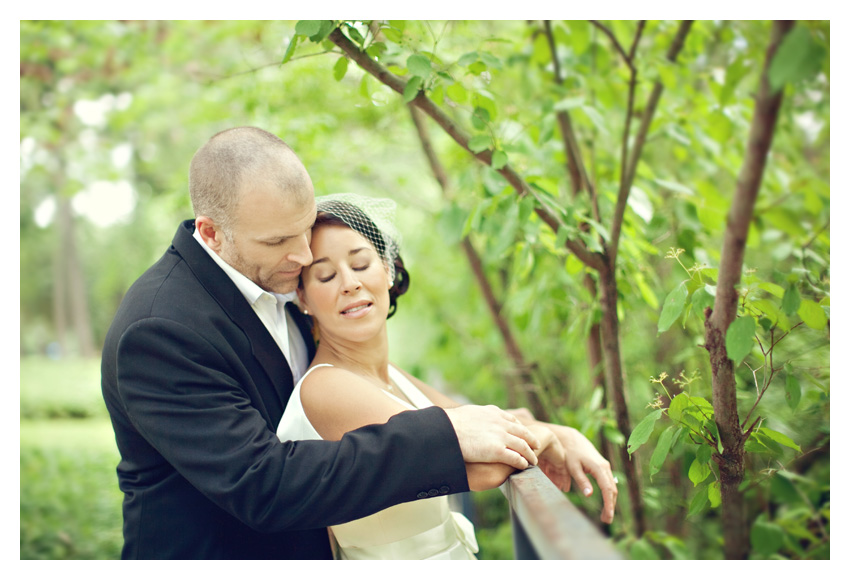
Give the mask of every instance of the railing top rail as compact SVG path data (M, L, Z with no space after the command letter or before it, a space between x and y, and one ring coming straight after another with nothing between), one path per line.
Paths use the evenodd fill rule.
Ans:
M581 560L622 559L609 540L563 494L536 466L509 476L501 488L531 544L541 559L568 559Z

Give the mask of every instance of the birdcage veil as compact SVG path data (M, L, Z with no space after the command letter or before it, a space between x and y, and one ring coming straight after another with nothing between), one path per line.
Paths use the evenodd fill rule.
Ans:
M391 279L395 279L395 261L399 254L401 237L395 224L396 204L393 200L385 198L373 198L351 193L339 193L316 197L317 212L324 212L337 217L352 229L367 238L374 246L389 270Z

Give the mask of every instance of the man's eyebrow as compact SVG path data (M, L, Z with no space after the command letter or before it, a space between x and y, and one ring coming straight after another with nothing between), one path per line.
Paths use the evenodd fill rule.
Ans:
M265 242L280 242L295 238L302 234L292 235L274 236L267 238L261 238L260 241ZM313 222L307 229L308 231L313 229L315 225L315 217Z
M354 255L362 251L370 249L366 246L362 247L356 248L349 251L349 256ZM323 257L313 261L311 265L315 265L320 263L329 261L329 257Z

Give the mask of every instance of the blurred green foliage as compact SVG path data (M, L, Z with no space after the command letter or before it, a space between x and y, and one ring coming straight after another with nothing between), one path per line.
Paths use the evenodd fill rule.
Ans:
M99 361L72 359L56 361L40 357L21 358L20 493L20 559L114 559L119 557L122 544L121 493L117 485L116 470L118 455L113 432L100 394Z
M58 324L66 242L55 220L37 224L35 216L57 200L71 201L95 181L128 181L135 192L135 209L125 220L104 227L73 211L72 227L95 346L99 345L126 288L168 247L178 221L192 216L186 189L188 164L194 151L215 132L235 125L257 125L279 135L298 153L313 178L316 194L350 191L396 199L411 287L390 324L391 358L424 380L474 402L505 405L515 371L458 242L466 233L477 248L511 329L549 396L553 415L596 441L625 445L601 389L594 388L584 340L600 309L582 281L589 271L513 193L499 174L472 159L429 120L431 140L451 180L445 195L433 177L402 96L394 93L324 43L295 42L295 21L21 21L21 192L21 558L112 558L120 546L120 500L114 471L117 460L99 392L98 364L71 358L79 343L67 307L64 325ZM756 78L767 41L767 21L696 21L676 66L663 59L678 23L651 20L639 46L638 114L654 79L663 81L664 92L629 200L618 261L619 320L630 407L635 426L661 389L649 377L699 374L692 388L707 397L711 389L702 328L702 296L689 289L693 305L658 333L665 297L683 280L683 270L664 254L679 247L684 268L716 267L730 199L742 164ZM490 144L556 205L571 226L591 222L587 196L572 197L556 113L569 110L597 185L603 219L615 205L627 77L608 39L587 21L551 22L564 83L553 82L551 55L539 21L382 21L385 40L369 47L394 73L410 79L476 138L475 149ZM790 82L747 245L746 267L762 281L782 286L794 274L802 299L820 303L830 292L830 132L829 21L802 21L794 42L817 59L793 60L773 78ZM785 447L758 458L748 493L755 557L821 558L828 555L829 491L829 326L825 330L797 329L777 351L797 369L792 379L780 374L758 406L771 429L788 434L806 452L821 450L813 462ZM664 431L658 428L633 458L643 467L643 496L653 529L642 538L631 536L624 487L611 533L624 553L636 558L720 558L719 510L688 477L698 449L683 439L670 453L671 462L650 476L650 454ZM504 497L476 493L483 558L511 558ZM747 409L760 396L751 369L759 352L738 367L739 405ZM632 38L635 22L605 21L621 44ZM79 105L102 107L102 121L83 121ZM600 502L569 495L595 521ZM38 355L56 352L58 342L65 348L61 363ZM130 161L122 165L111 161L128 148Z

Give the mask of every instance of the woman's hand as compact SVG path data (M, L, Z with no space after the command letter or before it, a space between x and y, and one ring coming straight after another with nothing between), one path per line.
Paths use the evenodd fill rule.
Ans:
M538 465L547 477L562 491L570 491L571 479L567 464L567 459L565 449L561 442L549 425L539 422L534 422L526 425L540 442L540 446L533 449L537 456L539 461Z
M547 424L564 447L566 458L566 467L576 487L586 496L592 495L593 489L590 481L586 474L591 474L596 480L603 497L603 508L600 520L610 524L613 520L618 492L610 464L596 449L590 441L574 428L558 425Z
M601 455L587 438L574 428L536 421L531 413L526 409L511 409L510 411L540 439L542 431L535 431L534 425L544 425L554 436L560 444L563 451L564 459L559 461L555 448L547 458L545 450L537 451L540 467L559 489L567 491L574 485L585 497L593 494L593 488L587 474L592 475L596 480L603 497L603 508L600 520L606 523L613 522L618 491L609 462Z

